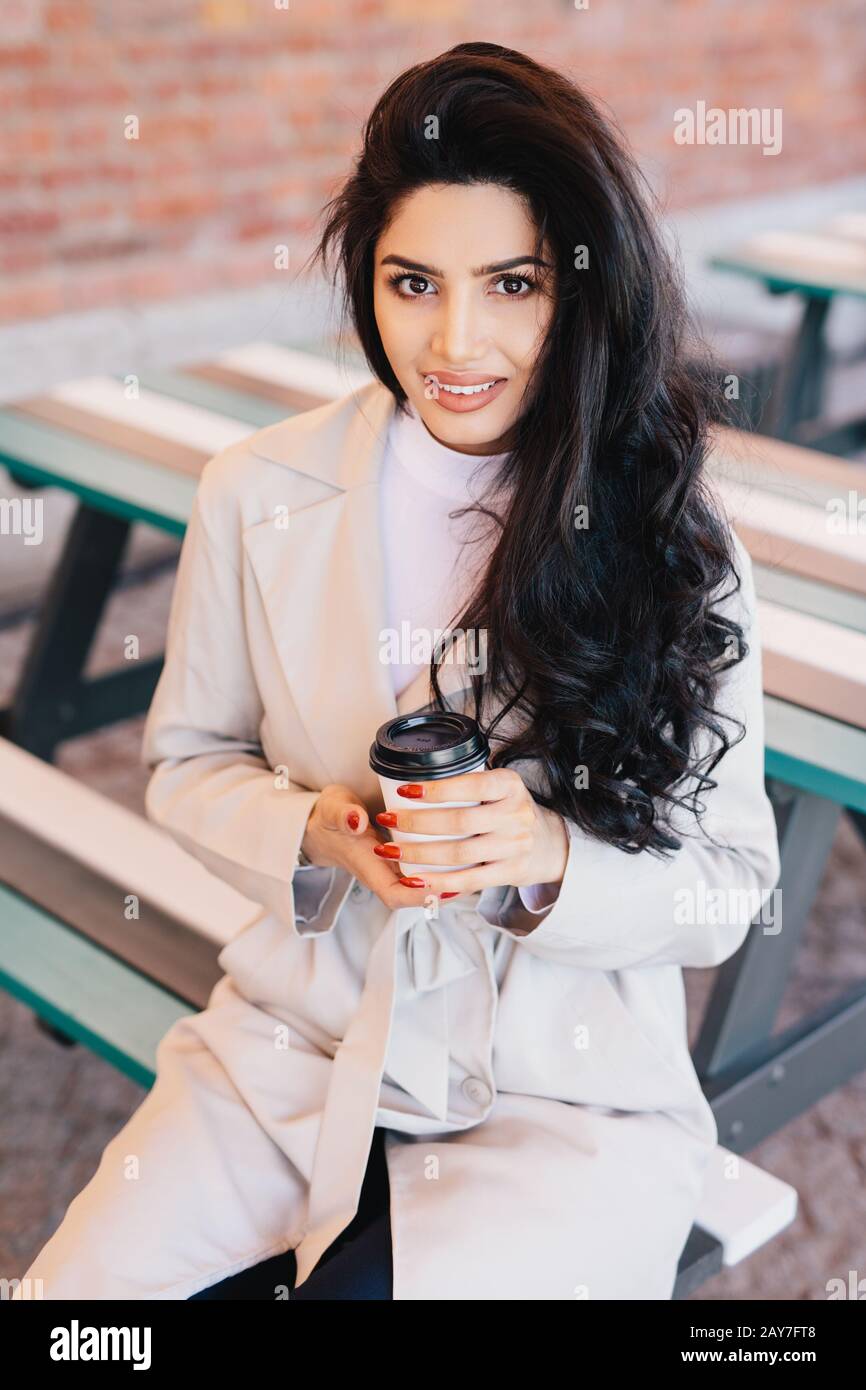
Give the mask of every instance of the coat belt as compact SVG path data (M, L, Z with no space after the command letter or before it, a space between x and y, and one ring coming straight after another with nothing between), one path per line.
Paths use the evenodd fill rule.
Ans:
M383 1075L387 1064L389 1076L446 1123L450 1056L446 985L478 969L477 959L461 944L457 929L477 923L476 911L450 907L444 920L427 917L422 907L394 909L370 952L361 1000L333 1060L328 1090L321 1118L310 1183L305 1234L296 1248L297 1286L306 1280L321 1256L356 1214L371 1146Z

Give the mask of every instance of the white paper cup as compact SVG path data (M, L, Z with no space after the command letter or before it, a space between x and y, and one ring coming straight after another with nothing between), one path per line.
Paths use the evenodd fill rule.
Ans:
M396 788L407 783L445 780L466 772L484 769L489 758L489 746L476 721L469 716L452 713L434 712L397 717L382 725L370 750L370 763L377 774L386 810L422 810L480 805L477 801L429 801L399 795ZM400 872L406 876L435 874L472 867L468 864L433 864L400 859ZM467 835L430 835L390 828L389 833L394 843L405 844L434 840L455 840L472 837Z

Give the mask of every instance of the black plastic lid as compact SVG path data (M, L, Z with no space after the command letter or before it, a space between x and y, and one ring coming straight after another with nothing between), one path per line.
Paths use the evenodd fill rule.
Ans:
M378 774L390 779L411 780L430 780L454 775L483 766L490 755L489 742L474 718L455 712L433 711L399 716L385 722L379 729L370 750L370 766Z

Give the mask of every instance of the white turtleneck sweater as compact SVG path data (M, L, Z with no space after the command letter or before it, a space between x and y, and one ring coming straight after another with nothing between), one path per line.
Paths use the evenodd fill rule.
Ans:
M429 633L428 644L458 618L495 540L494 523L476 513L449 519L449 511L479 500L485 485L506 455L470 455L445 446L433 437L411 404L408 417L396 410L392 417L383 458L380 492L380 521L385 550L384 563L387 603L387 627L399 635L405 628L409 635L407 656L411 656L411 636L416 633ZM429 646L422 659L391 665L394 693L397 699L422 667L429 667ZM542 884L518 889L525 908L540 913L556 899L558 888Z

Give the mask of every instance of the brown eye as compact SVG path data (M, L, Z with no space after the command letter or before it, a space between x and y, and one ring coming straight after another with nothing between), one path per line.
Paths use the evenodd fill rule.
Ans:
M400 284L410 286L409 292L405 292L410 299L420 299L430 286L430 281L424 278L424 275L403 275L400 278Z
M423 286L429 286L430 282L424 276L417 273L398 273L390 276L388 280L389 285L400 298L413 298L430 297L422 289L421 293L409 292L404 291L401 287L408 280L414 287Z
M507 292L499 295L498 297L519 298L525 298L532 294L536 287L534 281L529 277L507 274L500 277L496 282L497 286L509 285L524 286L527 288L525 294L518 289L518 293Z

